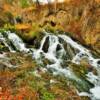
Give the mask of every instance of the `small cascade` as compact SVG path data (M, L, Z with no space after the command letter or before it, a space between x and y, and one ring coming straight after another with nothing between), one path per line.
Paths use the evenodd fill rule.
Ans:
M3 43L9 50L11 52L19 51L22 52L22 51L27 52L30 50L26 48L24 43L21 38L20 39L18 35L15 34L17 33L13 33L9 31L5 31L4 33L0 33L0 42L4 42Z
M61 37L64 41L72 46L72 47L77 49L78 51L79 49L79 53L76 54L74 58L73 56L72 62L78 64L79 64L81 59L85 57L88 58L90 64L94 67L98 68L100 65L100 64L97 63L100 61L100 59L94 59L92 55L89 50L80 45L72 40L70 37L63 35L59 35L59 37Z
M1 32L0 35L0 43L2 43L6 46L4 47L7 47L10 52L14 52L14 51L7 41L6 39L2 34Z
M60 44L59 40L58 42L58 37L53 35L49 35L45 36L41 42L41 46L39 50L36 50L36 52L33 52L33 59L35 57L37 60L38 62L38 58L40 58L42 54L46 59L48 59L53 63L53 67L56 63L57 64L59 68L60 66L61 61L62 63L62 58L65 54L66 55L65 49L63 48L62 44ZM46 48L47 50L46 51L48 52L45 52L45 48L45 43L49 45L47 47L49 48ZM48 69L50 67L48 64ZM41 58L40 60L42 60Z

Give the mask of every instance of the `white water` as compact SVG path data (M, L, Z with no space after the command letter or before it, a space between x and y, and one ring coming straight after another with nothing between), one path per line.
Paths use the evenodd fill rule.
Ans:
M53 35L49 35L45 36L41 42L41 46L39 50L37 50L34 52L33 53L33 57L35 57L35 58L39 63L42 62L41 59L42 61L41 56L41 52L45 57L45 58L51 61L52 62L54 63L50 65L49 64L46 66L48 69L52 69L53 71L54 76L56 74L60 74L58 73L63 74L67 77L67 76L71 78L74 77L76 79L75 75L68 69L66 68L67 69L63 69L61 66L62 61L63 63L62 58L62 56L66 54L66 53L62 45L63 44L60 44L57 36ZM49 45L48 52L46 53L42 50L44 43L47 37L49 37ZM56 50L58 43L61 47L61 48L62 49L57 52ZM57 59L56 55L57 57L57 53L59 53L59 57Z
M51 62L53 63L51 64L47 64L45 67L48 69L52 70L53 74L56 75L58 74L63 75L66 77L73 79L77 81L81 81L73 72L72 70L65 65L64 68L62 68L63 58L66 54L67 55L68 51L67 50L67 54L66 51L62 43L60 43L59 38L61 38L65 43L69 45L73 48L78 51L77 54L75 54L71 60L72 62L76 64L80 64L81 59L86 58L88 59L89 64L97 70L98 74L98 76L95 75L91 72L90 72L85 76L87 76L87 80L88 80L95 85L95 87L91 89L90 88L90 93L85 93L85 91L82 93L77 93L81 96L83 95L91 97L91 99L96 100L100 100L100 96L98 94L100 91L100 68L99 70L100 64L99 66L98 61L100 61L100 59L96 59L92 56L91 52L79 44L74 41L69 37L65 35L61 35L55 36L57 35L51 35L51 34L46 32L46 34L43 39L42 39L40 48L37 50L38 49L33 49L33 58L37 60L36 61L40 64L43 64L43 59L47 59ZM6 33L10 42L15 46L17 50L23 52L21 51L27 52L30 50L26 48L24 43L23 42L15 33L7 32ZM11 52L12 50L11 46L9 46L9 43L8 45L6 39L1 33L0 36L0 41L4 41L2 42L8 47ZM43 47L46 41L47 37L49 37L49 42L48 40L49 44L48 42L49 45L47 49L49 50L46 53L43 49ZM57 50L57 47L59 44L60 48L60 49ZM0 55L0 59L1 58L4 56ZM37 70L35 74L37 75L38 71L37 73Z
M23 39L20 39L18 35L15 34L17 33L11 33L10 31L6 31L8 32L5 32L5 35L8 37L3 36L0 32L0 41L2 41L7 48L8 46L8 48L10 52L15 52L15 51L12 46L7 43L10 42L11 42L16 49L17 50L21 52L28 52L30 50L26 48L25 45L25 43L21 40Z
M70 37L63 35L59 35L59 37L60 37L66 41L66 43L70 44L72 47L78 49L80 51L72 60L73 63L80 64L80 60L85 57L86 58L88 58L90 65L92 65L94 67L99 67L100 65L96 62L100 61L100 59L94 59L92 55L89 50L80 45L72 40Z
M16 48L17 50L27 52L30 50L26 48L24 43L23 43L22 39L21 39L14 33L12 33L8 31L7 34L8 34L8 38L13 44Z
M54 3L56 1L57 2L61 2L59 3L66 1L64 0L38 0L40 3L41 4L48 4L48 1L50 3ZM31 0L34 2L37 2L37 0Z
M14 52L14 51L8 44L6 40L6 38L4 38L4 37L0 32L0 42L3 42L6 47L8 47L8 48L10 52Z
M59 42L59 37L63 39L66 43L67 44L68 44L75 49L76 49L80 52L78 53L73 57L72 62L76 64L80 64L80 62L83 58L87 58L89 63L92 67L96 68L97 72L98 71L98 75L99 75L99 71L98 70L99 68L100 65L96 62L100 61L100 59L95 59L90 52L90 51L79 44L75 42L69 37L65 35L58 35L60 36L51 35L47 34L43 39L41 42L41 46L40 49L34 51L33 54L33 58L35 58L38 62L42 62L41 55L42 54L43 56L51 61L55 62L54 63L49 65L49 64L46 66L49 70L49 68L53 70L53 73L54 75L58 74L62 74L66 77L74 79L80 81L71 70L72 69L67 68L67 65L66 68L62 68L61 65L62 62L63 64L63 55L66 55L66 52L64 48L63 49L63 45ZM99 76L97 76L95 75L91 72L90 74L90 72L85 76L87 76L87 80L88 80L96 86L92 89L90 89L90 93L82 92L84 93L79 93L80 97L81 95L81 94L85 96L89 96L91 99L96 100L99 98L100 99L97 92L94 90L98 90L99 93L100 91L100 90L96 88L98 86L99 88L100 84L100 80ZM48 51L46 54L42 49L44 44L46 40L46 39L49 35L49 46ZM61 50L59 51L56 51L57 45L60 44L61 48ZM56 56L57 52L61 53L59 54L61 55L57 58Z

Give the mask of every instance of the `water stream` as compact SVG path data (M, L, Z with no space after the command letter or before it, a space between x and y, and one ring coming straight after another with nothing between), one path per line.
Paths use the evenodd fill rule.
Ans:
M99 58L95 59L89 50L84 47L71 39L69 36L65 35L54 35L51 33L49 33L45 32L45 35L41 41L41 45L39 49L30 48L26 48L25 44L19 36L14 33L12 33L8 31L9 32L0 33L0 42L1 42L8 48L10 52L17 52L15 51L23 52L27 53L27 54L31 52L33 59L35 59L36 60L38 64L42 65L43 64L43 60L46 59L52 63L45 65L45 67L47 70L51 70L53 73L53 75L63 75L67 78L69 78L81 83L82 82L84 82L79 78L78 78L72 70L67 65L63 65L64 61L69 61L76 64L80 64L80 61L84 58L88 59L88 63L94 68L96 69L97 73L97 75L95 75L91 72L88 72L88 74L86 74L87 80L93 84L94 86L94 88L90 88L90 91L88 93L85 91L84 91L80 93L79 92L77 93L81 96L86 95L84 96L88 96L93 100L100 100L100 95L99 97L100 91L100 60ZM3 59L4 55L5 54L0 54L0 59Z

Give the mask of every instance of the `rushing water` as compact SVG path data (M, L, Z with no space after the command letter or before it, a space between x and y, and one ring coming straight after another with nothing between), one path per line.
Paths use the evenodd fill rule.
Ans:
M3 32L5 33L0 33L0 40L8 48L10 52L14 52L18 51L27 53L31 52L32 54L33 59L35 59L36 60L38 64L43 64L43 60L46 59L47 59L52 63L45 65L45 68L52 71L54 75L63 75L68 78L75 80L79 82L82 82L82 80L80 80L70 68L65 65L62 67L63 62L64 64L64 60L71 61L71 62L76 64L80 64L80 62L83 58L87 58L88 59L88 63L97 70L97 76L90 72L86 75L88 80L93 84L94 84L95 87L90 89L90 93L86 93L84 90L82 93L77 93L81 96L85 95L90 97L91 99L96 100L100 100L100 95L99 97L100 91L100 63L99 65L100 59L95 59L89 50L84 47L71 39L69 36L65 35L54 35L51 33L47 33L46 31L46 34L43 39L42 39L40 48L38 49L26 48L25 44L23 42L19 36L18 37L15 33L7 32ZM4 57L3 54L0 54L0 59L2 59Z
M8 32L0 33L0 41L4 43L7 48L8 46L9 51L12 52L18 51L22 52L21 51L27 52L30 50L26 48L24 43L23 43L22 39L19 39L21 38L14 33L9 32L11 31L6 31Z

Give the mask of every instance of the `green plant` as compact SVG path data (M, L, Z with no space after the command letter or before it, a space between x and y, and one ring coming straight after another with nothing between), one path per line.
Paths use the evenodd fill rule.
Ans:
M43 92L42 100L54 100L54 95L52 93L46 92L44 94Z

